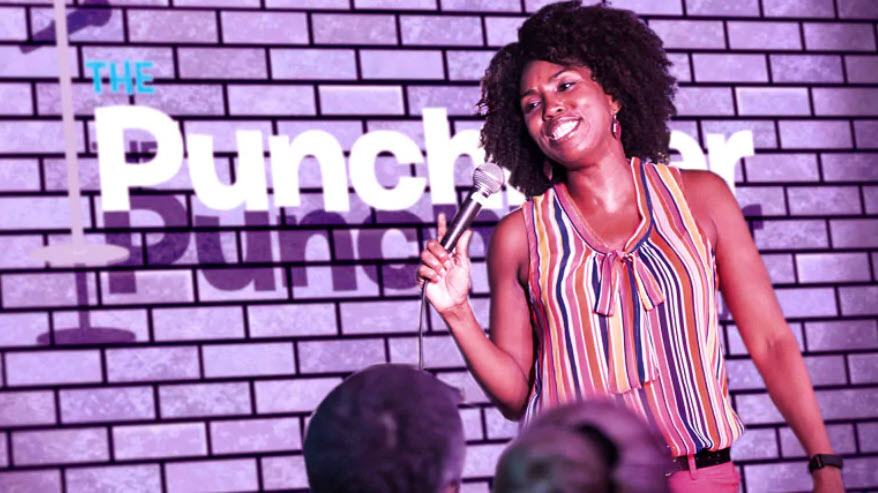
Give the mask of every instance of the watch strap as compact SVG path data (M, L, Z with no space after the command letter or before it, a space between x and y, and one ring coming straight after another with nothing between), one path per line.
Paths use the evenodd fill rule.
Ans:
M812 473L827 466L831 466L842 470L843 464L843 460L840 456L832 454L816 454L810 458L808 466L809 473Z

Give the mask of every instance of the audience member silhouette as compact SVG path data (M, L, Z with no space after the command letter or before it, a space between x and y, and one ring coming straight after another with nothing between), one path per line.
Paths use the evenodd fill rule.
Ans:
M666 474L670 465L664 442L660 435L632 412L610 401L588 401L561 406L546 412L535 420L504 452L498 462L494 485L494 493L665 493L669 492Z
M333 390L319 405L310 421L303 448L307 474L311 490L315 493L446 493L458 491L465 454L465 442L462 422L457 406L463 400L460 392L429 374L407 366L385 364L371 367L354 374Z

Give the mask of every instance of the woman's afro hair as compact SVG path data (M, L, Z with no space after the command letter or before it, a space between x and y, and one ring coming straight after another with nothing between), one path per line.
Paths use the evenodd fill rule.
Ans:
M518 42L510 43L496 53L482 79L482 95L478 105L485 122L481 132L481 142L488 158L511 171L510 184L529 197L541 194L552 185L543 172L545 156L528 134L520 105L520 81L524 67L529 61L542 60L561 65L575 65L589 67L594 80L621 105L618 118L623 129L622 144L627 155L658 163L667 162L670 136L668 121L676 112L673 102L676 81L668 72L670 65L658 36L629 11L610 8L600 5L582 6L579 1L565 1L547 5L526 20L518 31Z

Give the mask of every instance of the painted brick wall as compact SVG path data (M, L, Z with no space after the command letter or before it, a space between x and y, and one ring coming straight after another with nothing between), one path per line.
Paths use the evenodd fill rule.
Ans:
M427 197L406 213L375 212L351 191L351 210L336 214L321 213L321 181L310 159L302 169L302 206L263 213L212 210L200 202L185 174L134 195L130 214L102 212L93 120L95 107L131 103L159 108L178 121L184 134L213 134L218 176L227 181L234 176L236 129L294 136L306 130L323 129L337 138L346 152L363 132L392 129L411 136L424 149L421 108L446 107L453 132L480 126L473 114L478 79L495 49L512 39L523 17L546 3L541 0L111 0L109 6L92 10L70 3L76 111L87 240L129 246L133 257L122 265L82 270L46 267L29 259L30 250L70 240L55 47L44 37L53 20L47 0L0 0L0 462L0 490L54 492L306 489L301 447L306 417L327 392L351 372L378 362L414 363L417 299L413 276L419 244L429 237L437 211ZM847 457L846 482L852 490L878 488L878 102L877 3L870 0L616 0L615 5L637 11L664 40L681 86L674 128L694 137L706 152L708 134L752 130L756 154L735 166L736 190L792 328L801 344L836 451ZM808 490L803 451L771 402L729 316L723 322L733 402L750 429L733 450L748 492ZM468 403L461 408L469 445L464 492L487 492L497 457L516 429L492 407L467 372L450 335L435 315L430 317L425 362L440 378L464 389ZM85 61L153 61L155 95L94 94ZM92 326L122 329L133 335L134 343L50 348L37 341L82 324L83 316ZM474 242L474 306L481 321L487 324L487 285L483 253L497 214L485 213ZM400 175L425 176L425 165L401 167L382 157L378 166L381 183L394 184ZM149 136L129 138L132 161L151 152ZM455 177L461 193L468 185L468 163L462 160Z

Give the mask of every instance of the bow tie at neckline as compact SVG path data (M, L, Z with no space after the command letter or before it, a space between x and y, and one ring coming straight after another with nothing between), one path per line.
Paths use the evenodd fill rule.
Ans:
M599 293L594 311L600 315L611 316L615 313L615 309L620 279L627 269L628 262L632 267L633 278L631 280L645 309L650 310L665 300L664 296L655 277L646 266L640 257L639 248L628 253L621 250L613 250L605 254L597 256L600 272Z
M627 275L632 288L637 291L639 300L646 311L650 311L665 300L657 280L641 258L640 247L628 253L621 250L614 250L602 255L596 255L597 266L600 270L599 291L594 311L616 321L608 321L606 334L608 346L608 386L614 393L622 393L642 388L643 384L657 378L658 372L655 345L648 317L634 317L639 323L624 316L614 317L616 306L622 299L618 294L623 275Z

